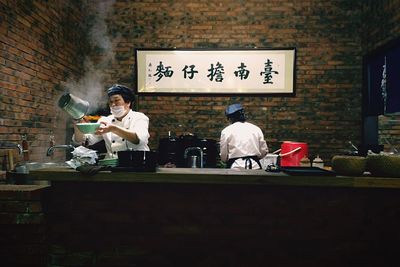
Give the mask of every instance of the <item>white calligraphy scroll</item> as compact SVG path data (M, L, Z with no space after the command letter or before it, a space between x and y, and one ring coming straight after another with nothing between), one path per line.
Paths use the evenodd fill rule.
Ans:
M186 50L182 49L168 50L156 50L136 49L137 75L137 93L142 93L203 94L294 94L295 49L263 49L241 50Z

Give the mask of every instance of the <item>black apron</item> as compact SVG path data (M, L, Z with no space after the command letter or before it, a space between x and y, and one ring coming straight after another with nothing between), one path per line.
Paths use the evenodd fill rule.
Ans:
M244 157L232 158L228 160L226 167L226 168L230 168L237 159L241 159L245 160L245 169L252 169L252 163L251 159L253 159L259 166L261 170L262 168L261 164L257 156L246 156Z

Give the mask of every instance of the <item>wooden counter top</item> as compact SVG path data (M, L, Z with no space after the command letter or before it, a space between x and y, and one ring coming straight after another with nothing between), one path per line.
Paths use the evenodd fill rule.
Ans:
M399 179L366 177L342 177L290 176L283 173L269 173L262 171L249 171L239 172L223 169L159 169L154 173L120 172L101 172L89 177L72 169L52 168L30 171L29 175L34 179L49 180L51 185L45 190L36 190L36 199L20 197L14 192L3 192L4 206L12 208L15 202L24 209L33 202L43 208L43 212L24 215L6 214L5 226L15 223L18 227L2 232L25 235L29 230L20 231L21 221L33 232L29 236L29 241L35 236L46 236L43 252L47 259L56 259L50 263L61 267L67 260L77 259L76 265L95 262L99 266L109 266L110 262L124 264L128 262L142 266L208 266L217 264L222 266L263 266L267 263L272 266L328 266L360 266L380 266L389 259L394 263L398 257L397 245L400 241L400 208ZM16 185L6 189L22 187L26 189L35 187ZM39 232L32 225L43 227L43 232ZM3 247L10 246L8 241Z
M29 175L35 180L46 180L54 182L59 181L96 182L118 182L141 183L167 183L200 184L243 184L266 185L305 186L342 187L365 188L392 188L400 189L400 179L396 178L386 178L366 176L360 177L336 176L290 176L284 173L271 173L260 170L254 170L238 171L226 169L201 169L179 168L174 169L160 168L155 172L120 172L102 171L92 176L86 175L73 169L61 168L44 169L31 171Z

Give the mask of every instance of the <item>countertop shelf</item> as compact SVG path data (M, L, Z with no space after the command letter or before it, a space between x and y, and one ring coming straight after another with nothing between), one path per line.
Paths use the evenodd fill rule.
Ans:
M50 168L31 171L28 175L34 180L45 180L53 182L61 181L92 182L109 182L144 183L171 183L194 184L246 184L280 186L311 186L334 187L373 188L387 188L400 189L400 178L389 178L365 176L356 177L344 176L290 176L282 172L274 173L257 170L238 171L226 169L201 169L179 168L158 168L156 172L121 172L101 171L94 175L86 175L73 169L61 168Z

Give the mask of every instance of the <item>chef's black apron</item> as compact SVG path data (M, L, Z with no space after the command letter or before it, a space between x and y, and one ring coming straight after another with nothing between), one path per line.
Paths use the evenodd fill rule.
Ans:
M259 166L261 170L262 168L261 164L257 156L244 156L246 157L241 157L233 158L229 159L227 163L226 168L230 168L237 159L241 159L245 160L245 169L252 169L252 163L251 159L253 159Z

